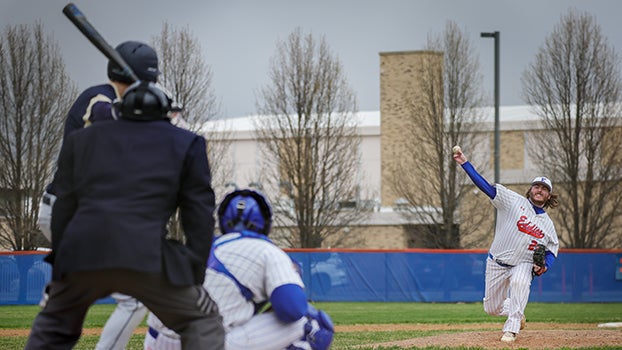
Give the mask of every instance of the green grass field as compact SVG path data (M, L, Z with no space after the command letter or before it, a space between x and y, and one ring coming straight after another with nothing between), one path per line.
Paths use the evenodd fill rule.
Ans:
M457 304L435 303L340 303L314 303L315 306L328 312L336 325L377 324L402 324L406 323L431 324L498 323L500 329L505 319L485 314L481 303L463 303ZM564 323L589 323L622 322L622 303L582 303L578 304L544 303L529 303L526 312L528 322ZM441 331L400 331L358 332L336 332L332 350L351 349L358 345L420 337L439 333ZM0 306L0 329L28 329L39 309L39 306ZM84 325L85 328L102 328L115 305L106 303L105 305L94 305L90 310ZM2 336L0 340L0 349L21 349L25 344L27 336ZM94 349L98 336L83 336L75 349ZM137 334L132 337L128 350L143 350L143 334ZM622 343L620 347L608 347L604 349L622 349ZM425 349L442 349L435 347L429 347ZM395 347L385 349L400 349ZM598 349L596 348L580 348L584 349Z

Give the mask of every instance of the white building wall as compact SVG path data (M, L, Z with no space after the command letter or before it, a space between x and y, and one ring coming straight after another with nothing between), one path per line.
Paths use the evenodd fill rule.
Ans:
M255 138L253 121L254 116L239 118L234 118L209 122L204 129L209 130L221 130L226 133L231 141L229 152L233 170L232 177L224 184L213 184L218 187L233 183L239 187L248 187L251 182L259 181L262 177L262 168L263 156L258 143ZM380 168L380 119L378 111L358 113L358 132L361 138L359 170L354 175L359 182L360 190L360 199L369 200L379 199L381 178Z

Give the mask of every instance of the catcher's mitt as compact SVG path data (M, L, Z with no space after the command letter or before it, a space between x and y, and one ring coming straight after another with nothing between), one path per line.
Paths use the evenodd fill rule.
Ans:
M546 270L545 261L545 257L546 247L542 244L538 244L534 250L533 257L533 261L534 267L533 274L539 276L543 274ZM536 271L535 265L541 268Z

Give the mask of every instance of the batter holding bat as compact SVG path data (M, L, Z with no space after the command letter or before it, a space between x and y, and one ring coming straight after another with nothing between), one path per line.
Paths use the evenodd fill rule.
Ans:
M158 59L155 50L146 44L136 41L129 41L122 43L113 49L75 4L69 3L63 8L63 12L67 17L109 60L107 68L109 83L97 85L88 88L81 93L71 107L66 118L64 129L63 142L71 132L81 129L97 121L113 120L117 118L112 114L112 102L122 96L129 85L138 80L156 82L160 72L158 68ZM52 184L48 185L41 199L38 220L39 227L45 237L51 241L50 220L52 207L56 198L53 179Z
M129 75L114 62L109 60L107 68L107 75L110 81L106 83L92 86L84 90L74 102L67 115L65 122L63 139L66 139L69 134L99 121L114 120L115 118L112 113L112 102L121 97L129 85L134 82L133 77ZM141 80L155 82L160 72L158 68L158 59L155 50L146 44L138 41L127 41L118 45L116 50L120 55L132 68ZM39 226L46 238L50 241L50 224L51 208L55 199L54 192L54 182L47 187L40 206L39 221Z
M499 184L492 185L479 174L468 160L458 145L453 150L453 159L460 164L475 185L488 196L492 204L497 210L497 218L494 237L486 261L485 294L483 300L484 309L488 314L498 316L507 316L501 341L510 343L515 341L518 333L524 327L525 321L524 311L528 302L531 283L534 276L540 276L548 270L557 257L559 246L558 238L553 222L545 211L546 208L554 208L559 205L558 196L554 194L552 182L547 177L535 177L525 196L519 194Z

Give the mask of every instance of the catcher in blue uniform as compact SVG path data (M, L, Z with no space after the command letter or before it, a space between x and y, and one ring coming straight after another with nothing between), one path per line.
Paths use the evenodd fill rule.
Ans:
M227 194L218 207L219 226L222 233L213 243L205 278L204 287L216 303L223 318L223 325L226 333L224 350L328 350L332 342L334 330L332 320L324 311L318 310L308 303L298 265L281 249L272 243L269 237L272 219L272 209L262 193L249 189L241 189ZM150 314L148 318L149 329L145 339L144 350L182 350L178 335L163 325L159 319ZM262 312L269 303L269 311Z

